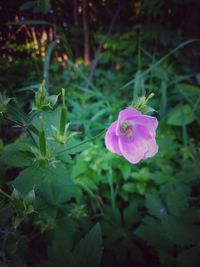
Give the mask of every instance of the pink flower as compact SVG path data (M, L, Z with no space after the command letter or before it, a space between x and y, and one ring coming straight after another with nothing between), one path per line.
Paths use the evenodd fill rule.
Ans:
M133 108L129 107L119 112L118 120L112 123L108 129L105 136L105 144L108 150L109 150L113 153L124 156L128 161L135 164L142 160L152 157L158 152L158 146L155 139L156 133L156 129L158 125L158 121L155 117L144 115L140 112Z

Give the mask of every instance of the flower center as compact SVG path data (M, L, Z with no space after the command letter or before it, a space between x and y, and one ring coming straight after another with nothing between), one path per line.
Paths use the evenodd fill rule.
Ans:
M134 126L132 122L127 120L127 121L122 122L120 126L120 131L123 136L128 137L132 137L134 132Z

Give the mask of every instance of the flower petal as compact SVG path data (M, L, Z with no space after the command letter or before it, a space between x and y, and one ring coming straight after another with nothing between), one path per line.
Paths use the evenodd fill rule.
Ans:
M146 126L136 125L137 132L138 132L140 136L145 142L148 148L148 149L144 156L144 159L151 157L153 157L158 151L158 145L156 143L155 136L152 136L151 132L149 132Z
M156 142L155 138L151 138L151 140L149 140L148 145L148 151L145 153L144 158L145 159L150 158L148 157L153 157L158 151L158 146Z
M158 122L156 117L154 117L146 115L140 115L142 116L137 116L133 118L133 123L136 125L140 125L146 128L149 133L153 136L155 136L155 131L158 125Z
M148 151L148 146L145 140L141 134L140 136L140 132L136 130L134 135L133 137L129 139L125 137L121 136L119 136L119 147L122 154L128 161L135 164L144 159L146 154Z
M120 112L118 117L116 130L116 134L119 135L120 133L120 126L123 121L129 120L136 116L140 116L141 114L142 113L133 108L129 107L125 109Z
M115 122L113 122L108 129L105 136L105 144L108 150L109 150L113 153L115 153L119 155L122 155L118 144L119 138L116 134L116 129L117 121Z

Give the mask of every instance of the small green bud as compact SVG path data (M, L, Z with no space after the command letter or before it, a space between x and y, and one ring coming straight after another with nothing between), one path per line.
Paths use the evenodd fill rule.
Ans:
M144 96L138 97L135 98L131 106L145 114L148 113L156 111L148 105L147 104L150 99L154 96L154 93L151 93L148 97Z
M6 94L5 93L1 94L0 92L0 115L3 115L4 112L5 114L7 106L11 99L11 98L6 97Z
M45 81L43 81L39 89L35 94L35 102L33 106L33 110L51 110L55 105L57 101L58 97L58 95L53 95L49 96L45 86Z

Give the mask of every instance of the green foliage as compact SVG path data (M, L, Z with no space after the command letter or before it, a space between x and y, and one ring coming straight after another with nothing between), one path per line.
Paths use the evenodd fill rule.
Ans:
M52 110L55 105L57 101L58 97L58 95L53 95L49 96L46 89L45 80L41 85L39 89L35 94L35 102L33 106L33 110L37 109L40 110Z
M195 119L192 109L188 104L184 104L186 105L182 105L178 106L171 110L171 111L168 116L168 124L178 126L186 125L192 123Z
M100 44L101 52L97 57L98 66L90 78L90 66L85 66L81 53L83 49L81 19L78 27L71 26L74 22L71 17L72 4L64 1L25 1L19 8L27 19L8 24L12 27L29 30L35 27L38 40L43 32L51 31L52 25L61 41L58 45L57 39L45 44L46 53L44 57L36 56L34 42L28 44L8 43L6 48L19 53L31 53L29 58L23 57L3 58L0 67L0 88L8 91L0 96L1 129L0 154L0 265L7 267L17 266L44 267L99 267L116 266L199 267L200 238L199 163L199 140L198 131L200 110L199 105L199 94L200 76L198 68L193 65L192 54L198 54L195 48L199 40L195 39L179 42L187 39L180 29L174 30L173 20L165 26L166 17L175 12L174 6L180 1L171 2L152 0L132 3L128 1L123 8L129 7L131 14L129 27L123 27L117 23L112 34L104 35L105 25L94 21L90 25L91 55L99 44L99 40L105 40ZM132 106L144 113L154 112L159 121L156 137L159 147L157 155L136 165L129 164L124 158L106 151L103 138L108 125L117 119L118 111L128 106ZM109 3L91 1L89 9L92 15L89 20L95 19L104 12L105 22L107 17L105 10ZM62 11L69 26L67 30L61 27L62 19ZM60 63L60 59L67 54L67 60ZM108 13L112 14L115 2ZM50 7L56 16L52 18ZM80 51L75 54L76 46ZM155 21L162 21L163 26ZM43 21L42 13L46 14Z
M74 250L74 258L77 265L78 266L88 267L86 266L98 267L100 263L102 251L102 243L101 230L100 225L97 224L97 225L93 227L90 231L85 237L85 238L80 241L76 246Z

